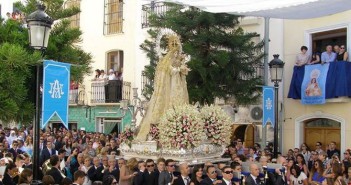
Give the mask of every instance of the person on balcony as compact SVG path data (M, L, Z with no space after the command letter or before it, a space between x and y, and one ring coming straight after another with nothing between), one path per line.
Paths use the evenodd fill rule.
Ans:
M113 69L110 69L109 72L108 80L117 80L117 78Z
M348 61L348 52L346 50L345 45L341 45L340 48L340 50L337 56L337 59L335 60L340 61Z
M321 58L322 64L328 62L334 62L336 59L336 52L335 54L332 50L332 46L331 45L327 45L326 47L326 51L322 53Z
M302 66L308 64L311 59L310 55L307 52L308 48L305 46L301 46L301 53L300 53L296 56L296 60L295 65L298 66Z
M104 80L107 79L107 76L103 69L100 70L100 74L99 78L100 80Z
M95 75L93 80L98 80L100 76L101 72L99 69L96 69L95 71Z
M320 55L319 57L320 53L316 52L312 54L312 57L310 62L308 63L311 64L316 64L320 63Z

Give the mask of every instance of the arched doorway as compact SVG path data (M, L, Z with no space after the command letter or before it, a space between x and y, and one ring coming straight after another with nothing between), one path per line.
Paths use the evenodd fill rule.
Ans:
M338 122L340 126L339 127L339 142L337 148L343 151L346 149L345 142L346 144L346 120L341 117L332 114L326 113L319 111L314 112L314 113L301 116L295 119L295 147L300 147L300 145L304 142L313 142L311 141L306 141L305 138L305 131L309 131L307 130L309 129L305 130L305 124L314 120L322 119L326 119ZM318 128L316 127L312 129L316 130L316 132L311 133L306 137L310 138L319 137L321 133L317 132ZM337 134L328 132L326 133L324 130L323 138L328 138L329 136L333 137L337 137ZM315 143L311 144L313 145L310 144L312 149L315 147ZM343 152L341 152L341 158L343 158ZM325 146L326 142L322 144ZM311 125L306 125L308 126L312 126L313 124ZM330 140L333 139L332 137ZM325 134L327 135L326 137Z
M243 141L244 147L253 147L253 146L255 142L254 140L255 136L255 126L253 125L234 125L233 129L233 133L231 139L231 141L233 141L237 139L241 139Z
M340 122L331 119L323 118L315 118L304 121L304 132L305 130L304 139L305 143L313 150L316 150L315 146L316 142L321 142L323 145L325 147L332 141L336 142L337 146L337 148L340 148ZM324 150L326 148L321 148Z

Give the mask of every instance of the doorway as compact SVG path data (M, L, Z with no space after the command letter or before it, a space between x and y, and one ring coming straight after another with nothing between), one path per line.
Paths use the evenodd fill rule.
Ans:
M253 125L234 125L233 130L234 130L231 139L231 143L234 143L232 142L238 139L242 139L240 140L244 142L243 143L244 147L253 147L255 142L255 126Z
M305 122L305 126L304 131L305 129L304 139L306 143L310 148L312 150L316 150L315 146L316 142L321 142L323 146L324 147L327 147L330 142L332 141L336 142L338 150L339 148L340 150L340 122L334 120L323 118L313 118L315 119L306 120ZM326 148L322 148L324 150L326 150Z

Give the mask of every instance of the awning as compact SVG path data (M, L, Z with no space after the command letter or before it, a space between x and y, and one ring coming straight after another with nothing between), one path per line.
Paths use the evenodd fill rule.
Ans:
M351 9L351 0L160 0L154 2L161 2L159 1L170 2L191 6L197 7L205 11L215 13L226 13L240 15L260 17L264 17L284 19L306 19L326 16L346 11ZM147 1L151 2L151 0L144 0L144 2Z

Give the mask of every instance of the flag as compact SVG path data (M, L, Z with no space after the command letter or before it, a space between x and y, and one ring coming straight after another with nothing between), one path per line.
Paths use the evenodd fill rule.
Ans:
M323 104L326 102L325 95L326 80L329 68L329 63L325 63L327 64L306 65L305 67L305 71L303 81L301 87L301 103L304 104Z
M274 87L268 86L264 86L263 89L263 120L262 124L264 128L269 121L274 128L275 122L275 116L274 118L275 110L274 112L275 108Z
M70 76L70 64L60 62L45 60L43 70L44 70L43 75L43 90L42 95L43 93L42 110L42 121L41 128L44 128L46 125L54 115L57 115L65 127L68 128L68 114L69 98Z

